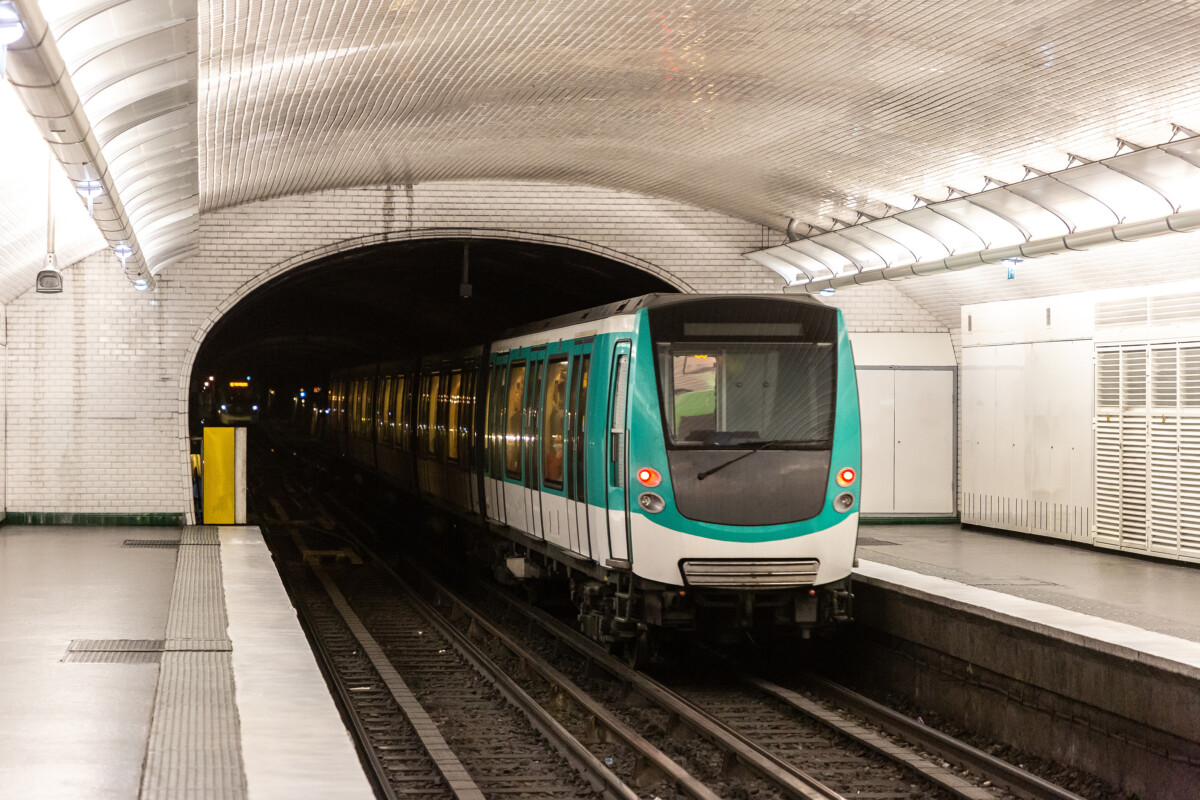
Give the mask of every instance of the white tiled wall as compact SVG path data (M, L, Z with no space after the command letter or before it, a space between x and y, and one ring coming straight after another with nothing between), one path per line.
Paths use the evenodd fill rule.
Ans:
M781 289L778 276L749 262L742 254L781 240L761 226L665 201L597 189L541 184L451 183L341 190L256 203L202 216L200 256L171 266L160 276L157 292L137 293L121 275L119 263L105 251L66 268L64 292L56 295L24 294L7 307L6 374L5 508L17 512L104 513L188 513L191 505L187 460L186 400L190 366L207 330L229 308L268 279L329 252L417 236L494 236L566 245L594 251L663 276L683 290L703 292L773 292ZM867 287L835 297L858 330L946 330L917 304L889 286Z

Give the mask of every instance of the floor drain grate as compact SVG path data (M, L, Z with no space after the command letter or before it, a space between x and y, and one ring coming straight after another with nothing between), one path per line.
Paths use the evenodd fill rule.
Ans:
M869 546L873 547L884 546L897 546L899 543L868 537L859 537L857 541L858 546Z
M67 663L156 663L160 661L165 642L161 640L133 640L123 639L111 640L107 639L93 640L71 640L66 653L61 661Z
M123 543L123 547L152 548L176 548L180 546L180 542L176 540L140 539L126 539Z

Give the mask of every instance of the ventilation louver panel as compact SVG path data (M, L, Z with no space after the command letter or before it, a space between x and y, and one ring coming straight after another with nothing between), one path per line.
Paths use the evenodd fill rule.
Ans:
M1191 322L1200 317L1200 293L1193 292L1185 294L1152 296L1149 299L1149 324L1154 325L1171 324Z
M1180 418L1179 489L1179 553L1181 557L1200 560L1200 417L1189 416Z
M1096 387L1097 391L1096 404L1097 410L1103 409L1113 411L1120 409L1120 349L1116 347L1097 348L1096 361Z
M1094 311L1095 327L1100 328L1120 328L1137 327L1146 325L1149 318L1147 297L1139 297L1100 302L1096 303Z
M1094 540L1099 543L1115 546L1120 546L1121 479L1120 458L1120 420L1112 421L1104 416L1096 422L1095 457L1095 521Z
M1179 538L1179 506L1180 494L1179 467L1179 419L1176 414L1151 416L1149 429L1150 443L1149 550L1159 553L1177 554Z
M1200 341L1105 345L1096 347L1095 494L1095 519L1094 540L1096 544L1190 560L1200 560Z

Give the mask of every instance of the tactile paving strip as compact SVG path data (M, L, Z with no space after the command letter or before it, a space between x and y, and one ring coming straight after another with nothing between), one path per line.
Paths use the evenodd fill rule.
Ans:
M167 625L167 632L141 790L139 800L168 800L181 797L220 800L242 800L247 794L234 689L231 646L226 634L227 621L219 556L216 528L191 526L183 531Z
M154 539L126 539L123 543L123 547L134 548L175 548L180 545L180 541L176 540Z
M184 528L180 540L180 544L185 545L204 545L219 546L219 536L217 526L189 526Z
M60 661L66 663L159 663L164 644L163 640L94 639L72 640L65 655Z

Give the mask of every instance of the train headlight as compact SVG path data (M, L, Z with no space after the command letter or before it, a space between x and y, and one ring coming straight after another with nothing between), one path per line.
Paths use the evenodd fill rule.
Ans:
M835 497L833 503L835 510L842 513L846 513L854 506L855 500L854 494L850 492L843 492Z
M836 477L837 484L842 487L847 487L853 484L856 479L856 471L852 468L844 468L839 471Z
M637 475L637 479L645 486L651 488L659 486L662 482L662 476L660 472L650 467L646 467L638 470Z
M665 502L663 498L656 493L650 492L644 492L638 498L638 504L645 512L657 514L665 509Z

